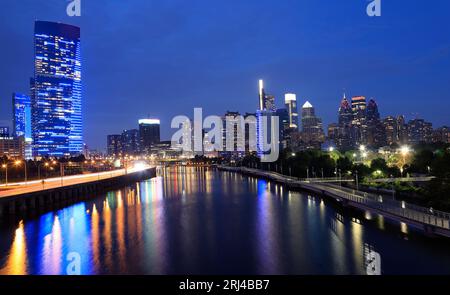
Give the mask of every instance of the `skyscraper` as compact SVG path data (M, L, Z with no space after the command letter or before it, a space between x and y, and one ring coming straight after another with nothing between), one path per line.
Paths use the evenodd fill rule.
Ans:
M35 34L34 38L35 50L35 72L31 87L32 91L31 98L32 120L33 150L34 156L61 156L81 154L83 150L82 119L81 66L80 37L80 28L60 23L37 21L35 25Z
M415 119L409 121L407 126L408 130L408 135L409 143L414 144L421 143L419 142L424 142L428 143L432 142L432 135L433 131L432 127L432 123L427 122L423 119Z
M119 157L122 153L122 135L108 135L107 138L107 152L108 156L110 156Z
M22 94L14 93L12 97L13 117L13 137L19 137L23 136L27 140L31 140L32 136L31 127L31 100L29 96Z
M291 93L287 93L286 95L285 93L285 106L288 112L289 120L289 128L296 129L298 129L298 116L297 103L296 94Z
M354 144L353 141L353 134L354 134L352 125L353 119L353 111L349 101L344 94L343 98L341 101L338 112L339 114L338 118L339 120L338 124L339 126L339 130L335 141L338 148L342 150L347 150L352 148Z
M137 155L139 152L140 148L139 144L140 140L139 135L139 130L135 129L130 129L132 130L125 130L123 131L121 140L122 152L123 155Z
M398 136L397 119L392 116L387 116L383 121L384 128L386 137L386 141L387 145L392 145L396 143L398 143Z
M316 116L314 107L307 101L302 108L302 116L301 120L302 124L302 132L303 142L306 144L306 148L315 148L320 149L322 144L325 140L324 132L323 131L322 120Z
M264 110L275 112L276 110L275 101L275 97L272 95L266 94L264 87L264 83L263 80L259 80L259 110L263 111Z
M280 108L282 109L277 109L276 114L279 120L279 132L280 146L282 149L287 148L290 140L289 141L290 129L290 122L289 113L288 109L284 108Z
M28 159L32 158L32 151L31 147L32 141L31 111L31 100L29 96L22 94L17 93L13 93L12 99L13 117L13 136L16 138L23 137L25 154L25 158Z
M386 137L385 130L384 126L380 120L380 116L377 104L374 99L370 99L366 111L366 123L363 130L364 138L367 140L363 143L370 146L379 147L386 145Z
M239 158L245 154L245 126L244 117L241 116L239 112L227 111L222 118L223 129L222 132L223 148L223 152L221 152L221 155L226 158L233 159Z
M145 153L149 153L154 145L158 144L160 141L160 120L156 119L140 119L139 122L139 128L140 144L141 152Z
M264 110L264 103L265 97L264 82L263 80L259 80L259 110Z
M352 102L353 120L352 124L353 138L353 145L355 146L362 145L366 144L367 139L366 136L366 111L367 105L365 96L356 96L352 98Z

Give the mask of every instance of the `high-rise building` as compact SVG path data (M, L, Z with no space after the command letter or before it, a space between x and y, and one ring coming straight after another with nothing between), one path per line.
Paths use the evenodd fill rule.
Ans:
M362 111L364 112L365 111L367 106L366 102L366 98L363 96L354 96L356 97L352 97L352 110L354 114L355 114Z
M338 139L339 131L339 125L336 123L331 123L328 125L327 132L327 139L336 143L337 137Z
M160 142L160 120L156 119L143 119L139 121L139 128L140 144L141 152L146 153L150 153L153 146Z
M416 119L408 121L408 127L407 125L408 131L408 135L409 143L414 144L421 143L419 142L424 142L428 143L432 142L432 132L433 134L432 124L423 120L424 119Z
M17 138L22 137L24 138L25 150L25 159L32 159L32 136L31 113L31 98L27 95L17 93L13 93L12 99L13 119L13 136Z
M245 126L244 117L241 116L239 112L227 111L222 119L223 129L223 150L220 154L224 157L232 159L237 159L245 154Z
M9 127L1 126L0 127L0 138L9 138L10 134L9 133Z
M323 131L322 120L316 116L314 107L307 101L302 107L301 119L302 125L302 135L303 141L306 145L305 148L315 148L320 149L322 144L325 140L324 132Z
M35 69L32 88L31 101L32 117L33 151L34 156L61 156L81 154L83 150L82 117L81 61L80 42L80 29L74 26L60 23L37 21L35 25L34 45L35 57Z
M353 138L353 146L364 145L367 143L367 137L366 130L367 132L366 117L366 111L367 105L365 96L356 96L352 98L352 102L353 120L352 124Z
M279 147L280 142L275 140L274 136L279 134L279 131L273 123L277 121L274 119L275 113L272 111L265 110L261 111L259 109L256 113L256 128L257 134L256 138L257 144L257 156L262 157L271 154L273 151L273 149Z
M257 141L256 143L257 133L256 135L257 130L256 123L257 125L256 118L256 113L247 113L244 115L244 119L246 123L245 126L245 148L246 154L254 154L256 151Z
M13 138L11 137L3 137L5 138L0 137L0 157L6 156L10 158L19 158L21 159L25 157L25 146L24 137Z
M259 110L265 110L275 112L276 110L275 101L275 97L272 95L266 94L264 87L264 83L263 80L259 80Z
M12 97L13 117L13 137L19 137L23 136L31 141L32 136L31 119L31 100L29 96L17 93L14 93Z
M124 130L122 134L121 140L122 150L122 154L126 156L127 155L136 155L140 152L140 147L139 142L140 144L139 130L135 129L130 129L132 130Z
M338 124L339 128L338 133L336 136L335 142L337 147L342 150L347 150L353 148L354 144L353 139L353 128L352 124L353 120L353 111L350 103L344 94L343 98L341 101L338 112Z
M289 128L291 128L297 130L298 128L298 120L299 120L298 116L297 101L296 94L291 93L287 93L286 95L285 93L285 106L288 112L289 122Z
M362 143L373 147L380 147L386 145L386 138L385 129L383 124L380 119L380 116L377 103L374 99L370 99L366 111L366 123L362 131L364 135L365 142Z
M264 110L264 102L266 94L265 93L264 86L264 82L263 80L259 80L259 110Z
M392 116L387 116L383 121L384 128L385 132L386 142L387 145L392 145L398 143L398 131L397 122L396 118Z
M284 108L280 109L277 109L276 113L275 113L279 120L279 130L280 148L283 149L288 147L289 141L289 137L291 129L290 118L288 109Z
M445 126L438 128L433 131L433 142L438 143L438 142L445 143L450 143L450 128L446 126Z
M108 135L107 138L107 152L108 156L115 157L120 157L122 153L122 135Z

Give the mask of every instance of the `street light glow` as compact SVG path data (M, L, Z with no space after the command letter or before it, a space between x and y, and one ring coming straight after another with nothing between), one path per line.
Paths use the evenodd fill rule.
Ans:
M408 147L410 146L405 146L407 145L403 146L402 146L400 150L401 154L405 156L411 152L410 148Z

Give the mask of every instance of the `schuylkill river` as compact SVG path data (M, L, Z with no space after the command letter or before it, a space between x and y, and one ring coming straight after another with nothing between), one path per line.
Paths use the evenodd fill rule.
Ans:
M172 167L164 169L162 176L101 195L94 199L36 217L19 220L0 220L0 274L66 274L71 255L75 253L81 257L81 274L366 274L365 256L370 249L381 254L382 274L450 274L450 244L449 240L427 238L402 224L391 224L381 217L341 208L332 202L317 196L291 191L274 183L229 172L222 172L209 168Z

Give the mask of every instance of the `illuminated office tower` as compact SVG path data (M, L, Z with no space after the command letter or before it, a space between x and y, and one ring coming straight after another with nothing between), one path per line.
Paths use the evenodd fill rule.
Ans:
M264 110L269 111L275 112L276 111L275 100L275 96L266 94L264 87L264 83L263 80L259 80L259 110L262 111Z
M298 129L298 116L297 103L296 94L291 93L287 93L286 95L285 93L285 105L288 112L289 120L289 127L293 129Z
M82 119L81 66L80 39L80 29L74 26L58 23L39 21L35 22L35 34L34 38L35 50L35 72L32 80L31 93L33 156L63 156L81 154L83 150Z
M145 153L149 153L154 145L160 143L160 120L156 119L143 119L139 121L139 128L140 144L141 152Z
M323 131L323 127L322 120L316 116L314 107L307 101L302 107L302 120L301 118L302 126L302 130L303 140L306 145L306 148L315 148L320 149L321 145L325 140L325 136Z
M131 155L136 155L138 154L140 149L140 145L139 130L135 129L130 129L132 130L124 130L122 134L121 143L122 151L122 155L127 156L125 155L133 156Z
M32 140L31 115L31 100L29 96L22 94L14 93L12 97L13 117L13 136L16 138L23 137L24 140L25 158L28 159L32 158L32 152L31 148Z
M115 134L117 135L108 135L107 138L107 152L108 156L113 157L120 157L122 154L122 135L121 135Z
M264 110L264 103L265 97L264 84L263 80L259 80L259 110Z

